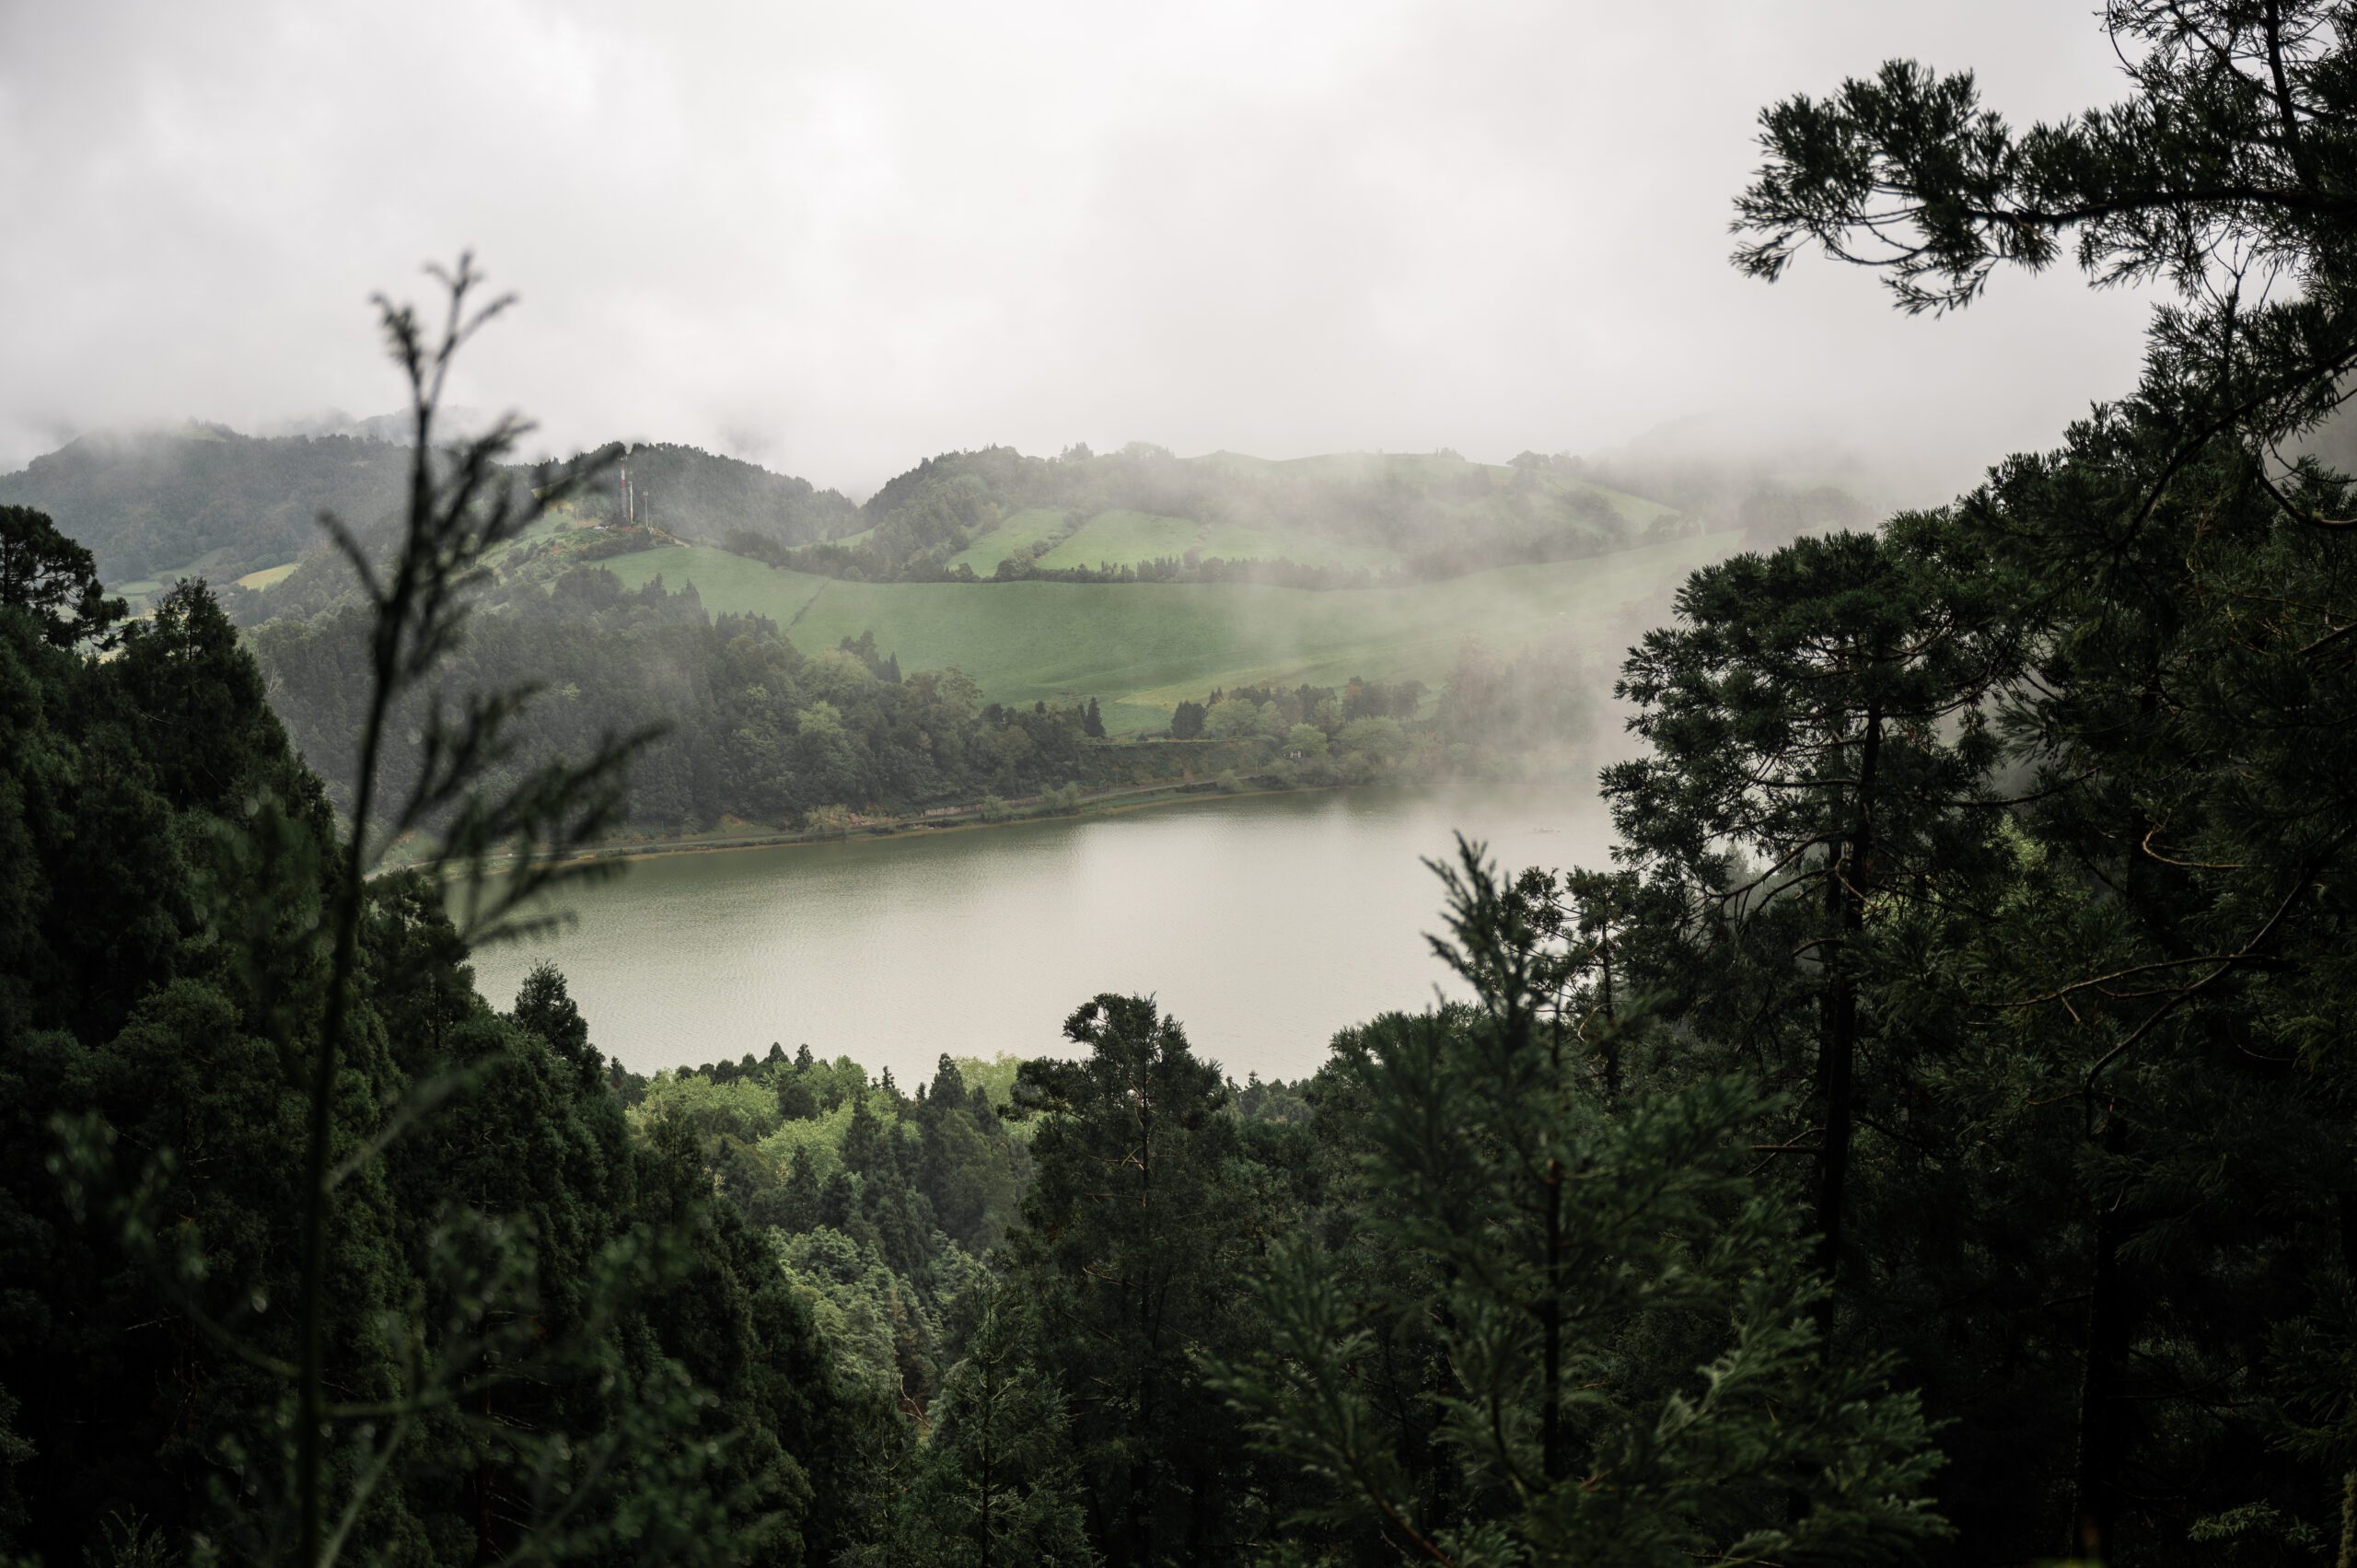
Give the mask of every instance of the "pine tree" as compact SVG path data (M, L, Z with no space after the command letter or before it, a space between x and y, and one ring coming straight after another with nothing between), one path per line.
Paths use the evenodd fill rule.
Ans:
M1069 1379L1092 1539L1110 1564L1133 1565L1207 1562L1233 1554L1244 1475L1235 1418L1203 1383L1192 1353L1229 1350L1240 1342L1234 1285L1251 1243L1239 1224L1246 1195L1232 1183L1237 1137L1216 1068L1194 1055L1180 1028L1147 999L1105 994L1082 1006L1065 1023L1065 1037L1089 1052L1079 1061L1027 1060L1016 1083L1016 1107L1039 1123L1030 1144L1035 1178L1024 1204L1025 1228L1008 1243L1008 1279L1038 1313L1039 1360Z
M2155 314L2141 387L2073 428L2061 450L2006 461L1956 509L2037 611L2035 671L2009 698L2009 730L2026 771L2012 885L1985 898L1980 929L1955 926L1929 987L1893 1001L1956 1012L1940 1093L1970 1134L1949 1144L1979 1179L1966 1249L1918 1241L1914 1258L1979 1273L1983 1300L2023 1303L2010 1342L1954 1377L2029 1364L2058 1396L2011 1425L2049 1458L2012 1458L2023 1473L2067 1476L2052 1542L2085 1557L2153 1559L2227 1540L2258 1556L2338 1538L2343 1561L2357 1549L2357 1445L2311 1398L2339 1376L2356 1265L2350 1188L2333 1142L2352 1101L2349 1053L2314 1021L2344 1009L2351 933L2341 898L2357 807L2350 787L2349 490L2344 478L2285 450L2343 402L2357 353L2357 83L2348 8L2314 0L2118 0L2103 13L2132 88L2124 103L2019 132L1982 108L1973 79L1898 61L1822 99L1790 99L1763 116L1766 164L1738 206L1744 268L1772 279L1806 248L1881 270L1905 308L1945 310L1971 303L2000 267L2043 268L2071 245L2092 280L2152 280L2177 296ZM2051 1258L2084 1306L2050 1332L2032 1332L2039 1294L1991 1283L2023 1253ZM1992 1253L2004 1214L2039 1216Z
M1901 518L1887 534L1805 538L1768 556L1745 555L1695 573L1678 593L1677 623L1646 634L1616 690L1640 705L1630 726L1650 745L1651 754L1606 770L1603 787L1630 855L1678 888L1705 923L1799 925L1805 935L1787 980L1814 994L1819 1017L1815 1060L1804 1076L1818 1173L1813 1215L1821 1272L1837 1279L1843 1255L1863 1029L1858 988L1871 905L1927 897L1988 861L1996 819L1978 807L1998 749L1982 702L2014 668L2016 638L1994 575L1940 517Z
M822 1209L821 1192L815 1172L815 1167L807 1148L797 1146L795 1151L784 1185L783 1204L778 1222L780 1227L793 1234L806 1233L819 1225Z
M1476 993L1474 1005L1371 1025L1350 1042L1341 1070L1361 1108L1359 1225L1393 1260L1379 1276L1352 1272L1306 1237L1279 1248L1256 1295L1271 1337L1267 1351L1221 1366L1218 1384L1253 1415L1259 1446L1321 1483L1301 1517L1357 1561L1417 1561L1459 1567L1527 1562L1819 1562L1900 1559L1943 1530L1923 1495L1937 1459L1916 1400L1889 1390L1887 1364L1863 1356L1825 1364L1808 1312L1819 1286L1792 1214L1744 1171L1763 1102L1734 1077L1605 1106L1565 1028L1550 1019L1553 963L1518 901L1471 845L1447 877L1450 938L1434 942ZM1401 1393L1384 1369L1420 1336L1431 1336L1437 1386Z
M890 1542L877 1557L877 1568L1084 1568L1100 1561L1087 1540L1065 1401L1054 1380L1031 1361L1028 1328L994 1299L985 1306L964 1357L946 1376L929 1412L932 1424L911 1483L898 1503Z

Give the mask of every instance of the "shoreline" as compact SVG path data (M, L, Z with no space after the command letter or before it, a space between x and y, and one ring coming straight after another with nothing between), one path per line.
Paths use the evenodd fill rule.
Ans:
M1105 796L1065 812L1021 812L993 822L971 814L927 819L895 819L885 824L836 833L789 832L663 839L598 844L554 862L562 866L605 863L620 864L680 855L806 847L931 836L1111 816L1196 801L1240 799L1282 795L1308 795L1375 787L1398 782L1386 780L1359 784L1342 784L1223 789L1214 784L1157 786ZM487 862L488 870L504 873L513 864L512 857Z
M1083 800L1072 811L1020 811L997 820L985 819L977 812L930 819L883 819L871 825L840 832L819 833L780 830L754 833L702 835L603 842L563 857L553 864L567 866L609 863L619 864L683 855L806 847L912 838L1113 816L1189 803L1430 785L1469 776L1445 772L1414 778L1385 777L1362 782L1225 788L1208 782L1137 786ZM486 869L499 875L513 867L513 856L488 861ZM416 867L413 864L382 865L376 876ZM1523 775L1520 782L1555 774L1543 767Z

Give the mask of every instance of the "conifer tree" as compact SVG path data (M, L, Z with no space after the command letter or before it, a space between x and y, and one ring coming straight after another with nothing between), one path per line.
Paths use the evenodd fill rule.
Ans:
M928 1414L932 1423L911 1482L898 1503L893 1537L874 1561L896 1568L1087 1568L1099 1561L1086 1537L1065 1400L1055 1381L1030 1358L1025 1325L994 1300L985 1306L965 1356L946 1374Z
M1697 912L1711 923L1798 922L1805 934L1790 980L1815 994L1819 1017L1814 1063L1779 1086L1804 1089L1817 1173L1812 1215L1821 1271L1833 1280L1842 1257L1862 1033L1859 980L1870 906L1880 900L1932 898L1986 862L1995 818L1978 807L1998 750L1982 703L2012 671L2014 640L1995 580L1966 540L1936 517L1902 518L1887 534L1804 538L1768 556L1745 555L1695 573L1678 593L1676 623L1646 634L1616 690L1640 705L1630 726L1651 745L1650 754L1607 770L1603 786L1630 856L1685 889Z
M2357 86L2349 7L2318 0L2114 0L2102 13L2131 82L2126 101L2020 132L1981 107L1973 77L1897 61L1823 99L1790 99L1763 116L1764 167L1738 205L1742 267L1771 279L1808 248L1878 269L1910 310L1967 306L2003 266L2046 267L2070 245L2091 280L2153 282L2177 296L2156 312L2136 395L2094 412L2054 453L2009 459L1955 511L2015 583L2037 633L2028 676L2008 695L2007 732L2035 785L2023 793L2012 888L1985 900L1993 918L1928 955L1948 976L1910 1005L1960 1009L1943 1098L1991 1156L1959 1165L2008 1190L1979 1210L2052 1216L2022 1237L2082 1291L2075 1318L2010 1353L2057 1357L2068 1395L2045 1468L2066 1478L2062 1540L2084 1557L2155 1560L2215 1541L2263 1555L2337 1538L2343 1561L2357 1551L2357 1451L2310 1395L2338 1375L2357 1256L2340 1243L2351 1190L2333 1140L2351 1103L2349 1053L2313 1020L2343 1008L2351 932L2342 899L2357 813L2349 783L2351 600L2348 483L2293 445L2342 403L2357 354Z
M1234 1417L1203 1383L1193 1355L1236 1348L1240 1331L1233 1286L1252 1242L1239 1224L1244 1197L1232 1179L1237 1137L1217 1069L1193 1053L1181 1028L1149 999L1100 994L1066 1020L1065 1038L1089 1053L1078 1061L1027 1060L1016 1083L1016 1108L1039 1122L1031 1145L1035 1179L1007 1258L1011 1285L1027 1296L1039 1322L1039 1359L1069 1381L1092 1539L1110 1564L1195 1563L1231 1554L1246 1516L1237 1494L1245 1479Z
M1617 1115L1599 1098L1567 1028L1550 1016L1554 955L1476 846L1460 845L1459 864L1446 869L1449 937L1434 941L1477 997L1472 1005L1380 1021L1354 1040L1341 1064L1362 1104L1359 1225L1396 1260L1385 1273L1341 1289L1335 1259L1305 1239L1279 1248L1256 1296L1271 1335L1266 1352L1222 1365L1218 1383L1253 1416L1260 1446L1320 1484L1302 1520L1329 1531L1352 1561L1409 1561L1471 1568L1547 1561L1654 1564L1853 1562L1902 1558L1942 1533L1923 1490L1937 1461L1915 1399L1891 1390L1879 1358L1820 1359L1808 1307L1818 1292L1794 1215L1744 1171L1762 1101L1736 1078L1637 1096ZM1402 1321L1429 1326L1445 1374L1437 1387L1410 1396L1428 1412L1446 1485L1414 1475L1380 1371Z

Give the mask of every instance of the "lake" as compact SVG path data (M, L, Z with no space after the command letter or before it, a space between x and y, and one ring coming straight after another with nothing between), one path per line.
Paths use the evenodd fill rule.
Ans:
M891 1070L904 1086L930 1077L938 1055L1045 1054L1062 1049L1062 1021L1097 992L1153 993L1183 1025L1193 1047L1237 1076L1302 1077L1320 1066L1335 1031L1387 1010L1421 1008L1447 977L1422 935L1438 928L1439 885L1419 858L1447 854L1453 829L1487 841L1504 865L1604 864L1608 817L1585 777L1550 784L1480 784L1207 798L1124 813L877 840L656 856L633 863L620 879L570 895L576 923L549 940L483 949L474 961L482 992L504 1007L529 966L546 958L561 967L600 1048L637 1072L765 1052L772 1041Z

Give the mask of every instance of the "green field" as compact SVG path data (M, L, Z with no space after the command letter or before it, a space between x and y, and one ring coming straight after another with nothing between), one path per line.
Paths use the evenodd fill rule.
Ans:
M1034 507L1016 512L1003 519L996 528L975 537L968 548L948 559L950 569L963 563L980 577L992 577L1001 561L1016 555L1032 544L1053 538L1063 529L1067 514L1061 508Z
M1133 566L1157 559L1180 557L1195 545L1202 527L1191 520L1126 510L1109 510L1094 515L1075 533L1040 559L1041 566L1053 569Z
M144 613L147 603L175 583L186 578L203 578L218 584L225 563L233 554L226 547L216 549L182 564L154 572L149 577L109 585L108 591L126 598L134 611ZM285 566L273 569L280 578L292 572L292 563Z
M1339 685L1355 675L1378 679L1420 679L1437 686L1469 636L1504 653L1539 639L1569 635L1595 647L1600 673L1612 668L1625 641L1662 607L1685 573L1733 547L1733 535L1681 539L1596 559L1507 568L1402 588L1319 591L1242 584L862 584L780 570L716 550L682 546L623 555L600 563L634 587L659 575L673 589L691 581L709 613L760 613L777 621L804 650L822 649L869 630L907 672L956 666L976 679L988 698L1006 702L1099 698L1109 729L1132 734L1162 727L1174 703L1218 688L1267 680Z
M1394 552L1345 543L1312 532L1256 528L1116 509L1097 514L1038 559L1040 567L1056 570L1136 566L1159 559L1183 559L1190 550L1202 558L1293 562L1306 566L1381 571L1398 563ZM999 563L1034 543L1054 539L1062 532L1068 513L1059 508L1029 508L1008 517L998 528L977 537L968 549L950 559L949 565L966 564L979 576L992 576Z
M248 574L237 579L238 585L250 589L265 589L290 575L299 567L301 562L288 562L280 564Z
M1204 525L1196 546L1202 557L1236 560L1287 560L1305 566L1340 570L1364 569L1375 574L1399 563L1397 552L1377 547L1352 544L1308 531L1272 532L1242 525L1214 522Z

